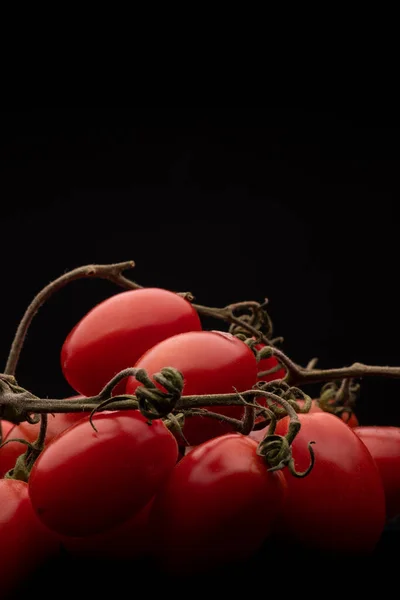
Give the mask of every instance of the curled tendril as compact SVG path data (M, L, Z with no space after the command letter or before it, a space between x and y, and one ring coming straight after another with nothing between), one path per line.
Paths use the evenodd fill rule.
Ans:
M27 413L26 416L26 422L30 424L34 425L40 422L41 418L42 417L38 414L31 414Z
M266 382L262 381L255 384L254 389L264 392L269 392L286 401L292 406L297 413L308 413L312 405L312 401L311 397L298 387L290 386L283 380L271 380L273 381ZM281 417L286 416L287 411L274 400L266 398L269 408L274 412L277 417ZM304 402L303 406L298 405L298 399Z
M142 414L149 422L169 416L174 409L181 396L184 383L183 375L177 370L171 367L164 367L160 373L153 374L153 379L163 387L165 391L158 388L148 375L144 369L138 369L134 375L138 382L142 384L135 391L135 396L125 394L104 399L104 400L94 407L90 414L89 420L92 427L97 433L97 430L93 422L94 415L104 409L109 404L123 400L136 398L138 404L138 408Z
M134 396L125 394L108 398L107 398L95 406L91 411L89 417L89 422L94 431L99 432L94 424L93 418L97 412L101 412L110 404L116 403L116 402L129 399L129 400L134 399Z
M159 389L155 385L144 370L138 370L136 377L142 385L137 388L135 392L139 407L140 412L150 421L168 416L173 410L181 397L184 383L183 375L177 370L171 367L165 367L160 372L153 375L153 379L166 390L166 392Z
M268 471L277 471L287 466L291 474L299 479L307 476L313 468L315 463L315 455L312 446L315 442L311 440L308 444L308 448L310 455L310 463L308 467L305 471L300 472L296 470L292 453L292 448L287 437L274 434L267 434L265 438L259 443L257 450L257 454L265 459L269 467Z
M360 391L360 384L353 379L349 378L350 379L336 380L327 383L322 387L318 404L325 411L341 416L346 412L349 420L354 412L354 408Z
M241 306L233 306L233 312L240 322L231 323L229 330L230 333L235 336L243 334L248 338L248 329L246 328L246 324L259 331L265 335L268 338L272 337L273 331L273 326L272 321L267 311L265 310L269 300L265 300L263 304L253 303L249 305L245 303ZM241 310L243 314L239 314Z

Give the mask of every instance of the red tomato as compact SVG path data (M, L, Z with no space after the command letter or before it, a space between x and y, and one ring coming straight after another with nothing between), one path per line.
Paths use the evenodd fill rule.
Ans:
M178 449L176 440L160 419L149 425L139 411L116 411L95 414L93 421L99 432L94 431L86 417L53 440L35 462L29 478L29 490L33 508L46 526L61 534L79 537L100 533L127 520L148 503L162 484L177 461Z
M28 493L28 486L25 482L9 479L2 479L0 483L0 538L2 547L0 565L0 581L1 597L4 598L13 592L43 563L53 555L57 554L59 550L59 541L55 535L44 527L37 518L32 508Z
M382 479L386 500L386 509L387 517L390 518L400 515L400 428L389 426L361 426L354 429L354 431L367 447L376 463Z
M61 362L63 374L72 387L84 396L96 396L111 378L125 368L132 367L144 352L159 342L173 335L183 332L202 330L198 314L188 301L174 293L163 289L147 288L118 293L99 304L86 314L70 333L64 342L61 353ZM124 382L121 389L125 387Z
M0 438L4 441L8 433L14 426L14 424L9 421L5 420L1 420L0 422L2 438Z
M258 362L258 372L261 372L273 369L280 364L278 360L275 356L271 356L271 357L263 359ZM281 379L285 377L286 373L286 369L282 367L275 372L261 377L258 377L258 381L264 381L268 382L277 379ZM255 349L259 351L260 350L265 347L265 344L261 343L255 345Z
M385 501L383 488L377 467L366 447L354 432L339 419L330 413L316 413L300 415L301 428L292 445L296 470L301 471L305 470L311 461L307 445L309 441L314 441L315 465L311 472L305 477L300 479L292 476L287 468L283 470L288 486L288 495L278 530L280 536L319 550L344 554L360 554L372 552L383 530L385 521ZM276 434L286 435L289 419L286 417L278 422Z
M354 428L359 426L359 422L354 412L353 411L349 417L349 413L345 412L341 413L343 414L338 415L350 428Z
M81 412L79 413L65 413L49 414L45 442L45 446L57 435L81 419L89 413ZM11 442L0 448L0 477L3 477L9 470L13 468L18 457L26 451L27 447L25 444L18 442ZM40 423L32 425L26 422L14 426L3 439L3 441L14 438L24 439L29 442L34 442L38 436L40 427Z
M245 343L228 333L216 331L203 331L179 334L159 343L142 356L135 366L146 370L150 377L167 365L181 371L184 377L183 395L197 395L233 393L235 388L239 391L250 389L256 383L257 367L255 356ZM187 417L183 430L184 434L190 445L197 445L206 440L232 431L232 426L214 419L201 416ZM240 406L208 407L214 412L240 419L244 409ZM141 385L133 376L127 379L126 393L135 394L136 389Z
M134 559L147 555L149 538L148 533L148 521L152 503L151 500L148 504L127 521L103 533L95 535L79 538L73 537L63 537L62 542L63 546L70 554L81 557L108 559L119 559L123 560Z
M152 551L162 567L173 574L191 573L219 567L225 563L242 561L255 553L272 531L272 526L283 504L286 486L281 472L268 472L265 461L256 454L257 443L247 437L233 433L210 440L195 448L176 465L165 485L155 498L150 516L152 531Z

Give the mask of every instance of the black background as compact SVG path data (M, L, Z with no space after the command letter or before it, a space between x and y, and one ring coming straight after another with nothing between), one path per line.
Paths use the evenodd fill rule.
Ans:
M230 108L85 108L46 108L0 112L1 286L0 360L3 366L18 323L31 299L46 284L68 270L84 264L135 260L137 266L129 275L143 285L193 292L198 303L221 306L233 301L268 298L276 334L285 336L284 350L296 361L305 365L311 357L318 356L320 367L339 367L355 362L400 365L399 337L400 329L398 282L399 248L397 206L399 198L399 128L374 122L373 118L335 112L312 112L301 109ZM59 359L60 347L71 328L96 303L120 290L106 281L77 281L58 293L37 315L30 330L17 373L20 384L43 396L64 396L72 392L62 377ZM357 411L361 424L400 424L400 380L364 379Z
M1 113L0 148L1 246L1 315L0 360L4 364L17 324L30 300L44 285L66 271L84 264L136 260L136 268L129 275L143 285L192 291L198 303L221 306L233 301L268 297L276 334L285 336L284 351L301 364L318 355L320 367L343 366L356 360L372 364L400 365L398 298L398 224L399 172L398 127L380 127L368 120L333 112L309 112L299 109L223 108L45 108ZM17 374L21 384L44 396L63 396L71 391L61 375L59 353L63 340L75 323L97 302L120 290L106 281L78 281L63 289L38 313L29 333ZM358 411L361 422L400 425L400 381L364 378Z

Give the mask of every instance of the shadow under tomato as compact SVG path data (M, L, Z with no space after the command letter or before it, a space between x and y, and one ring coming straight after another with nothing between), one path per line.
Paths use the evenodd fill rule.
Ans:
M365 557L347 557L312 551L303 547L288 544L280 545L275 542L269 542L251 559L238 565L229 565L221 569L217 567L214 572L185 578L184 573L174 579L159 571L151 559L122 560L80 559L63 552L59 558L48 563L14 594L10 600L25 600L40 591L41 600L60 600L65 597L94 598L98 599L114 597L119 594L124 597L146 596L151 598L158 594L165 595L166 591L192 598L194 593L200 598L223 589L225 598L229 595L233 598L251 595L271 597L271 593L276 593L283 598L294 592L315 590L321 596L328 584L330 591L335 587L343 592L343 585L349 591L348 585L368 586L372 580L384 576L386 584L395 580L396 572L390 566L395 558L399 556L400 542L400 531L387 527L373 554Z

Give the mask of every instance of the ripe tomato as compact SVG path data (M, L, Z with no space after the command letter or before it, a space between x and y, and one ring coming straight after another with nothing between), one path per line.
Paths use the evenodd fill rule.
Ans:
M34 510L46 526L61 534L79 537L100 533L127 520L148 503L162 484L177 461L178 449L176 440L160 419L149 425L139 411L115 411L95 415L93 421L98 431L93 431L88 418L83 419L53 440L35 462L29 478L29 492Z
M263 359L258 362L258 373L269 370L274 369L280 365L279 361L275 356L271 356L271 357ZM258 376L258 381L264 381L268 382L277 379L281 379L285 377L286 373L286 369L282 367L273 373L259 377ZM260 350L265 347L265 344L261 343L255 345L255 349L259 351Z
M307 443L314 440L315 466L306 477L300 479L291 475L288 469L283 470L288 486L288 496L283 511L278 530L280 536L313 548L325 551L344 554L370 553L378 541L383 530L385 519L385 501L383 488L379 473L371 455L353 430L331 413L316 413L299 415L301 428L292 445L294 459L296 470L304 471L311 463ZM289 420L286 416L277 424L276 433L282 435L286 434Z
M147 554L149 541L148 530L148 523L152 502L151 500L148 504L127 521L111 529L99 534L79 538L66 536L62 538L62 544L69 553L75 556L82 557L108 559L119 559L123 560L134 559L141 557Z
M183 395L223 394L250 389L256 383L257 371L257 363L253 353L244 342L228 333L216 331L201 331L184 333L168 338L147 351L134 366L145 369L150 377L167 365L181 371L184 377ZM232 426L214 419L201 416L187 417L183 430L184 434L190 445L197 445L206 440L232 431ZM243 414L242 406L209 407L211 411L240 419ZM136 389L141 385L134 377L127 378L126 393L135 394Z
M64 342L61 353L62 370L66 379L75 390L86 396L96 395L113 376L125 368L132 367L144 352L159 342L173 335L183 332L202 330L198 314L188 301L174 293L163 289L153 288L146 288L119 293L102 302L89 311L73 329ZM124 381L121 390L126 386Z
M400 515L400 428L389 426L361 426L354 429L354 431L367 447L376 463L382 479L386 500L386 509L387 517L390 518Z
M1 428L2 440L4 441L8 433L14 426L14 424L9 421L5 420L1 420L0 423Z
M81 413L65 413L49 414L45 442L45 446L57 435L87 415L88 413L83 412ZM9 470L13 468L18 457L26 451L27 447L25 444L18 442L9 442L0 449L0 477L3 477ZM24 422L14 426L3 439L3 441L14 438L20 438L32 443L37 439L40 427L40 423L34 424L35 425Z
M268 472L265 461L256 454L257 443L245 436L233 433L210 440L195 448L178 463L170 475L166 483L155 498L150 516L152 531L152 552L159 562L161 567L172 573L190 573L219 567L225 563L236 562L248 558L257 551L272 530L272 526L283 504L286 486L281 472Z
M9 479L2 479L0 483L0 537L2 550L0 564L0 581L1 597L5 598L14 591L43 563L53 555L57 554L59 550L59 542L56 536L44 527L37 518L32 508L28 493L28 486L25 482Z

